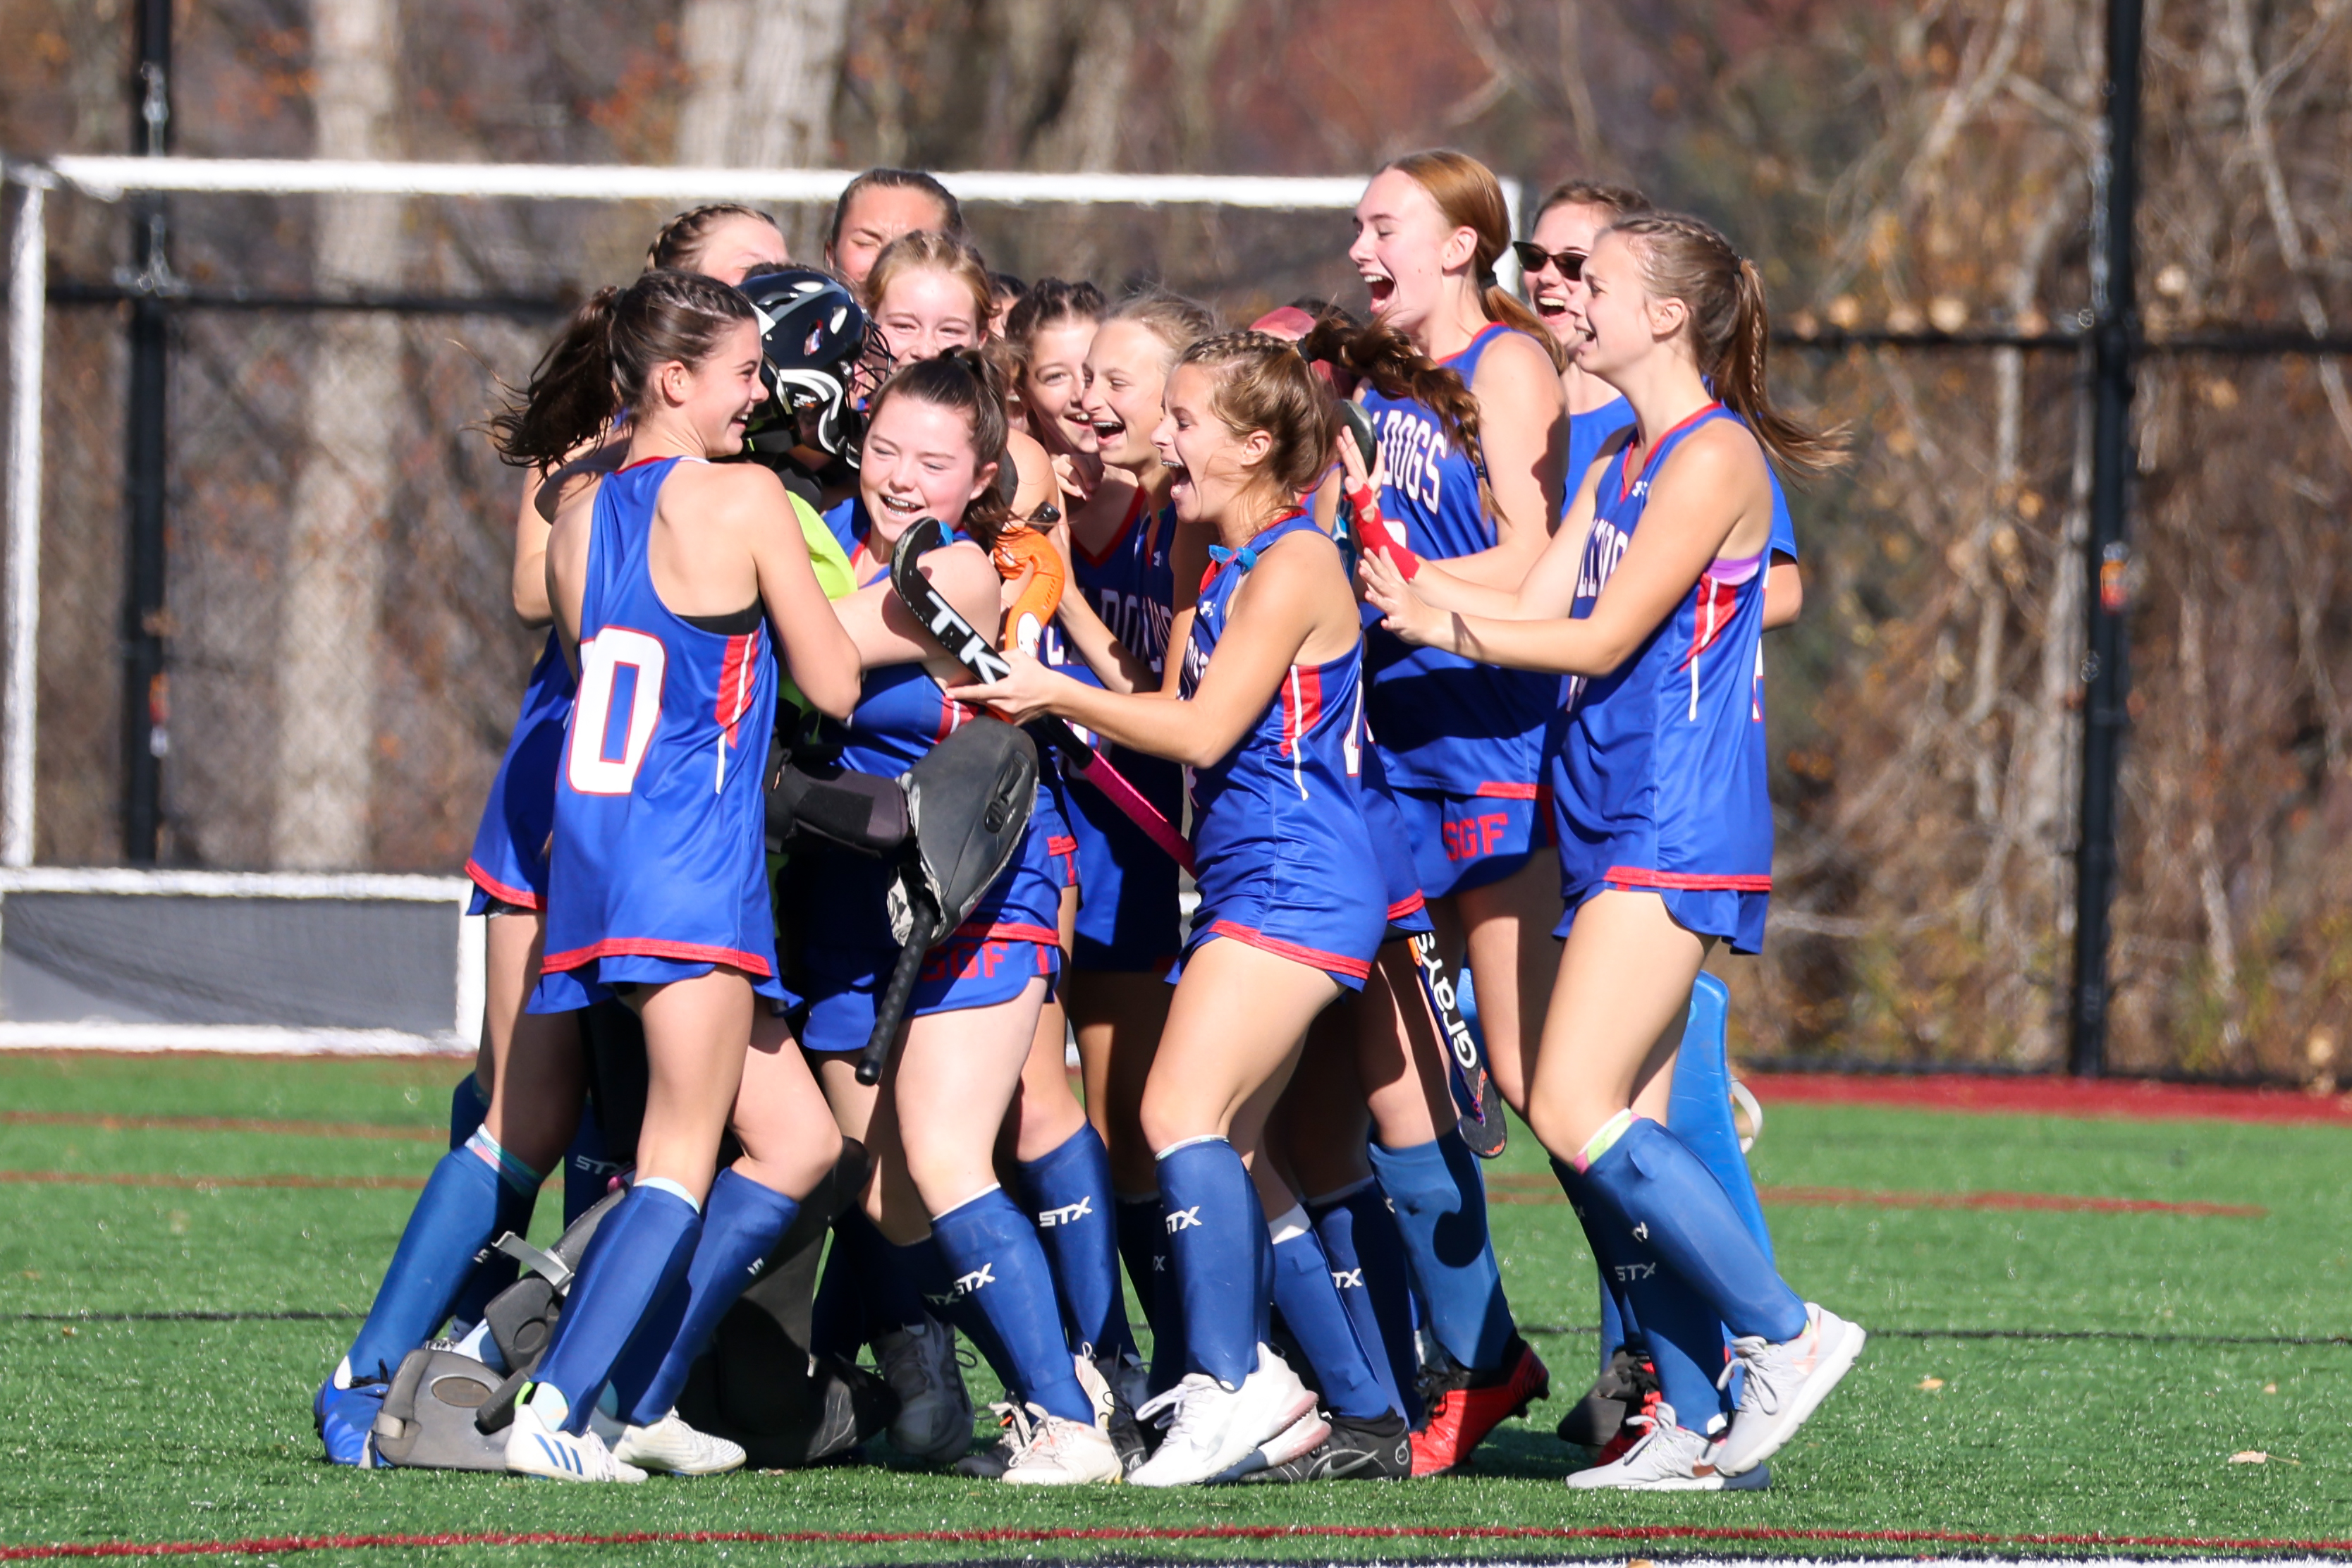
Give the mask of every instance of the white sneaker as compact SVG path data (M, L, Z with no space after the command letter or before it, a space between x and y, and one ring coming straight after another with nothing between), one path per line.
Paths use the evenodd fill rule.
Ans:
M535 1394L532 1402L520 1405L515 1413L505 1447L506 1468L511 1473L570 1481L639 1483L646 1479L646 1471L616 1459L602 1439L593 1432L576 1436L550 1421L535 1407L539 1395Z
M955 1356L952 1330L934 1319L877 1335L874 1342L881 1374L900 1405L888 1430L891 1443L902 1455L934 1463L950 1462L963 1456L971 1446L974 1410Z
M1098 1425L1054 1415L1036 1405L1012 1412L1012 1458L1001 1479L1005 1484L1049 1486L1118 1481L1122 1474L1121 1461L1107 1432Z
M1166 1412L1170 1428L1157 1451L1129 1477L1131 1485L1166 1487L1202 1483L1220 1474L1315 1412L1315 1399L1277 1352L1261 1343L1257 1366L1236 1390L1228 1390L1206 1373L1188 1373L1175 1387L1146 1404L1137 1415L1145 1421Z
M721 1473L740 1468L748 1459L746 1450L731 1441L694 1429L673 1410L651 1426L627 1426L612 1449L614 1459L648 1470L680 1476L697 1476Z
M1328 1438L1333 1428L1320 1408L1310 1408L1307 1414L1259 1446L1256 1452L1263 1458L1265 1468L1270 1468L1285 1465L1311 1452Z
M1690 1490L1722 1490L1727 1482L1714 1463L1707 1436L1679 1426L1672 1406L1660 1402L1648 1413L1631 1413L1623 1419L1629 1425L1648 1426L1648 1431L1613 1462L1569 1474L1565 1484L1571 1489Z
M1082 1353L1074 1356L1074 1373L1082 1390L1087 1394L1093 1408L1095 1425L1107 1434L1117 1405L1117 1400L1108 1380L1091 1358Z
M1735 1478L1753 1468L1780 1450L1853 1365L1867 1339L1864 1330L1810 1302L1806 1329L1791 1341L1775 1345L1753 1335L1732 1341L1733 1363L1727 1365L1717 1386L1727 1382L1735 1366L1746 1368L1738 1408L1715 1462L1723 1475Z

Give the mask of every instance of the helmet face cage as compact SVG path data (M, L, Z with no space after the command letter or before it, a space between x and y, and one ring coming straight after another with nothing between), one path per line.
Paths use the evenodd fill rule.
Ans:
M796 447L806 447L856 467L864 429L863 406L888 373L891 361L880 335L845 289L828 275L803 268L748 277L742 287L759 312L763 346L763 375L772 394L770 402L755 414L746 437L747 449L761 458L782 458Z

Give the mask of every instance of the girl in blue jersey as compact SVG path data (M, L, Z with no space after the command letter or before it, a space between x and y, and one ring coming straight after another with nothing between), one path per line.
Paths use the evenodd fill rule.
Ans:
M1773 406L1764 379L1768 324L1757 270L1697 219L1636 214L1612 226L1584 262L1570 307L1578 363L1627 395L1637 422L1583 480L1567 527L1515 593L1434 566L1408 582L1386 559L1365 563L1367 591L1401 637L1508 666L1578 677L1552 776L1562 816L1563 942L1555 993L1532 1072L1526 1113L1570 1196L1627 1277L1664 1397L1646 1416L1646 1436L1615 1462L1576 1474L1571 1486L1706 1490L1753 1470L1783 1445L1851 1365L1865 1338L1859 1328L1801 1299L1781 1280L1717 1177L1678 1134L1633 1109L1682 1037L1696 975L1716 941L1752 952L1762 940L1772 845L1758 653L1773 508L1767 454L1802 470L1829 467L1838 448ZM1717 1389L1743 1372L1737 1410L1722 1433ZM1724 1365L1724 1327L1737 1365Z
M1529 240L1514 244L1530 303L1570 358L1560 375L1571 421L1565 509L1573 510L1585 475L1634 420L1632 405L1614 387L1573 362L1572 352L1582 334L1581 319L1570 312L1570 294L1600 233L1622 217L1654 210L1648 198L1635 189L1570 180L1548 192L1538 210ZM1691 1033L1653 1077L1635 1110L1673 1126L1689 1139L1737 1200L1769 1254L1770 1244L1731 1112L1726 1078L1727 1009L1695 994ZM1613 1462L1642 1433L1630 1424L1606 1438L1579 1420L1594 1397L1635 1408L1654 1382L1638 1370L1647 1355L1622 1283L1605 1267L1601 1269L1601 1381L1559 1428L1564 1439L1591 1444L1601 1463ZM1773 529L1764 585L1761 628L1768 632L1796 619L1803 601L1793 528L1777 474L1773 479ZM1596 1247L1596 1262L1608 1245L1604 1237Z
M1358 801L1360 622L1334 545L1295 504L1328 463L1333 432L1327 394L1288 344L1261 333L1233 333L1193 343L1169 379L1156 439L1179 520L1215 539L1185 644L1178 691L1158 691L1107 659L1091 686L1019 657L1006 680L965 693L1023 718L1052 711L1116 742L1187 765L1200 904L1141 1108L1142 1131L1155 1152L1163 1229L1181 1296L1186 1375L1140 1414L1167 1413L1170 1431L1131 1484L1185 1485L1297 1458L1328 1435L1313 1397L1264 1339L1276 1274L1266 1211L1289 1220L1298 1204L1262 1153L1265 1117L1290 1077L1309 1025L1342 992L1360 988L1385 930L1385 896Z
M709 464L740 449L745 420L766 397L756 315L740 293L711 279L663 268L583 305L520 403L493 423L508 458L546 463L625 416L628 447L618 468L560 499L546 550L550 603L579 681L556 784L545 954L533 1011L563 1011L615 994L642 1016L651 1075L634 1186L599 1228L506 1447L509 1469L562 1479L640 1480L625 1453L641 1439L663 1447L663 1435L629 1427L618 1458L587 1423L625 1347L677 1287L737 1283L688 1279L708 1196L714 1226L723 1207L787 1207L830 1167L829 1120L807 1075L777 1088L796 1097L813 1137L786 1192L713 1175L717 1148L742 1079L756 994L780 999L765 875L761 773L773 710L778 657L812 704L846 713L856 696L856 651L826 604L782 484L763 468Z
M1213 314L1194 301L1156 288L1132 295L1103 312L1088 338L1078 409L1095 450L1096 481L1072 506L1064 534L1072 574L1057 626L1070 671L1088 680L1096 662L1115 664L1134 689L1171 689L1181 662L1167 659L1179 605L1192 602L1179 563L1185 548L1168 496L1170 478L1151 435L1160 421L1168 375L1182 351L1217 328ZM1090 784L1070 779L1061 790L1078 852L1080 891L1067 1000L1086 1086L1087 1114L1107 1148L1116 1199L1117 1244L1159 1344L1173 1346L1160 1300L1166 1248L1150 1147L1139 1130L1139 1105L1170 1003L1164 978L1181 946L1178 868L1168 855ZM1172 823L1181 821L1181 771L1164 758L1106 742L1108 759ZM1180 1357L1155 1357L1155 1391L1182 1375ZM1205 557L1195 558L1189 575L1196 583Z
M855 1128L876 1161L865 1206L905 1269L973 1336L1014 1398L1003 1479L1018 1485L1117 1479L1121 1468L1066 1335L1037 1223L1000 1185L992 1164L998 1132L1020 1087L1036 1022L1060 969L1056 884L1046 831L1034 819L1022 850L962 926L930 952L908 1009L904 1041ZM919 517L935 516L952 530L950 545L924 557L923 571L975 625L996 616L1001 585L986 552L1007 512L995 479L1005 451L1003 395L982 357L960 351L901 367L877 395L865 443L858 498L828 514L866 586L839 604L865 670L856 707L836 730L844 765L869 773L901 773L961 722L998 722L949 700L943 689L969 679L913 621L887 580L901 536ZM885 907L887 868L873 859L818 847L793 855L793 896L803 900L800 963L809 1000L803 1042L833 1089L837 1112L854 1105L840 1089L872 1031L877 996L898 957ZM968 1415L934 1455L948 1458L970 1446ZM1103 1295L1115 1296L1115 1262L1107 1246L1096 1263Z
M1390 533L1416 555L1446 560L1478 581L1514 586L1546 546L1558 511L1568 430L1551 340L1526 306L1496 285L1492 269L1511 238L1500 185L1486 167L1456 152L1424 152L1398 160L1375 176L1358 205L1351 258L1365 279L1375 321L1365 332L1309 341L1365 383L1358 396L1379 435L1381 510ZM1546 1003L1551 964L1542 939L1559 915L1548 827L1539 800L1541 744L1558 682L1407 646L1377 627L1367 634L1368 710L1387 795L1402 816L1443 952L1473 975L1493 1077L1508 1100ZM1392 1066L1368 1074L1379 1131L1370 1156L1399 1219L1429 1321L1431 1407L1414 1440L1414 1473L1437 1474L1465 1460L1493 1426L1549 1391L1544 1364L1516 1333L1486 1233L1483 1187L1415 1023L1414 984L1400 965L1388 965Z
M574 1019L524 1011L540 971L555 776L573 694L573 675L552 630L526 685L520 714L495 778L465 868L476 889L467 912L486 919L484 1029L475 1070L452 1094L451 1146L473 1156L437 1171L413 1215L367 1323L313 1404L329 1459L344 1465L367 1462L367 1436L392 1371L453 1313L462 1323L514 1275L511 1264L497 1257L476 1267L476 1257L503 1231L526 1232L544 1171L565 1154L566 1222L603 1194L609 1173L592 1119L582 1116L585 1066ZM530 466L516 519L511 591L515 612L527 626L550 625L544 560L550 516L567 486L589 482L618 463L625 438L597 431L572 452ZM785 259L783 238L768 216L736 204L714 204L677 215L656 234L646 265L704 272L728 282Z

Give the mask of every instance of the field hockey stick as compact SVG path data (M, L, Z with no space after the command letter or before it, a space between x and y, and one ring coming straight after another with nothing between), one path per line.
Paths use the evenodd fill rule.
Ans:
M1508 1135L1499 1096L1486 1067L1478 1039L1458 1007L1456 988L1439 952L1435 933L1425 931L1410 936L1409 942L1420 984L1444 1037L1449 1060L1449 1083L1457 1112L1459 1131L1466 1145L1482 1159L1493 1159L1503 1153Z
M881 996L877 998L874 1028L856 1065L856 1075L859 1084L870 1086L878 1081L894 1043L929 949L941 933L934 929L933 915L925 900L913 900L910 928Z
M916 569L919 557L944 542L944 530L935 518L918 519L894 549L890 580L901 602L947 653L982 681L992 684L1011 674L1011 668L992 644ZM1076 735L1062 719L1048 715L1032 721L1026 728L1069 760L1078 777L1096 789L1187 871L1194 869L1191 847L1163 815L1101 754Z

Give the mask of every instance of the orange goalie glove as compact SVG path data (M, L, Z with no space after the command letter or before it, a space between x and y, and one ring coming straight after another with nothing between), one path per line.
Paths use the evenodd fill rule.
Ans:
M1046 535L1023 522L1008 522L999 535L991 557L1002 578L1011 584L1029 574L1004 612L1000 646L1035 655L1045 627L1054 617L1066 584L1066 568L1059 552Z

